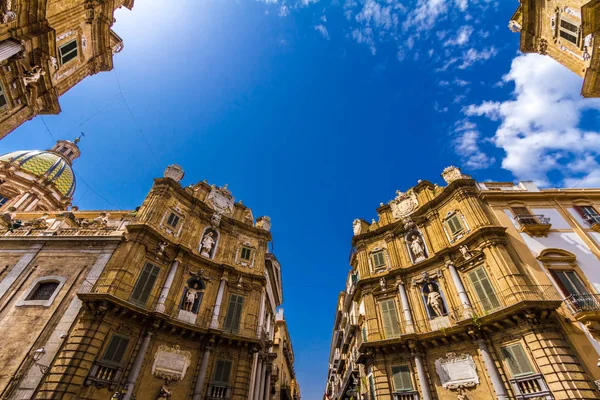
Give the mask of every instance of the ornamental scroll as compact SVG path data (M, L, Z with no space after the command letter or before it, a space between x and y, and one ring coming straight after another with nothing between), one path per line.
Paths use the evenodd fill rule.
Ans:
M459 356L455 353L447 353L446 358L442 358L435 360L435 365L436 371L442 383L444 389L456 390L462 388L474 387L479 384L479 378L477 372L475 363L472 356L466 353Z
M152 374L159 378L171 381L182 380L184 377L191 362L191 352L182 350L180 348L178 344L173 347L162 345L160 345L154 356L154 363L152 369Z

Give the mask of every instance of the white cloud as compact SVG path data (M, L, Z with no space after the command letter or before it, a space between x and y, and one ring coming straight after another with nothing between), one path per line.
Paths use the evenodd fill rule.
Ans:
M454 142L456 152L464 158L464 164L467 168L474 169L479 169L486 168L495 162L494 158L489 156L482 151L479 145L480 141L480 133L477 129L476 125L466 120L465 120L456 125L455 131L457 136Z
M405 30L411 27L415 27L418 30L430 30L441 16L447 12L447 0L418 0L417 4L414 10L410 12L408 18L404 24Z
M512 171L518 179L532 179L543 185L551 182L547 175L551 172L558 172L563 180L562 184L569 186L580 182L584 186L600 186L600 132L581 128L581 123L584 112L591 110L600 110L600 100L592 99L584 99L580 98L581 78L550 58L536 54L518 55L513 61L510 72L502 79L507 83L514 83L513 99L502 101L485 101L478 105L470 105L463 110L467 117L485 117L494 121L499 121L499 126L491 139L496 146L504 150L506 154L502 162L503 168Z
M485 61L497 55L497 50L493 47L483 49L480 51L474 48L472 48L463 53L462 58L462 64L457 67L460 69L465 69L480 61Z
M330 39L329 34L326 27L322 24L318 24L320 25L315 26L315 30L319 32L324 38L328 40Z
M373 0L367 0L364 4L362 9L356 16L356 20L360 23L386 30L390 29L398 24L398 18L396 14L392 12L392 6L390 5L383 7L380 4Z
M376 51L375 43L373 37L373 30L369 27L365 27L360 29L354 29L352 32L352 37L359 43L363 43L368 45L372 54L375 55Z
M289 7L286 5L282 5L280 8L279 12L279 16L284 17L288 15L289 15Z
M469 42L470 37L473 32L473 26L462 26L457 33L455 37L447 40L444 44L444 46L460 46L464 45Z

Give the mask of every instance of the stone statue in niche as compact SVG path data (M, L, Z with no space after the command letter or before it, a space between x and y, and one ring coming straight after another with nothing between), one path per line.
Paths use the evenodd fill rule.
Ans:
M419 235L414 232L411 236L410 248L412 253L414 262L416 263L423 260L427 258L423 241Z
M383 277L381 277L379 281L381 291L385 291L387 287L387 283L385 278Z
M358 235L361 233L362 229L362 225L360 219L355 219L353 222L353 231L354 235Z
M465 260L472 258L472 254L468 247L465 245L463 245L459 247L459 250L463 256Z
M208 258L212 258L214 248L216 244L215 232L209 229L206 232L201 242L201 247L200 251L201 255Z
M172 394L172 393L168 386L168 381L163 384L158 395L157 400L167 400L171 398Z
M190 312L196 314L198 310L200 304L204 289L204 285L201 280L194 277L189 279L183 293L181 307L180 307L183 311Z
M428 308L431 319L441 317L447 314L443 298L436 283L432 282L425 284L423 292L426 297L426 304Z

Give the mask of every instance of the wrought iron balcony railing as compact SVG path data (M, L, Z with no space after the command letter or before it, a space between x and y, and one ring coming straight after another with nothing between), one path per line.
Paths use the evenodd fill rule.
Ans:
M535 374L511 379L510 381L517 400L534 399L552 400L554 399L546 383L542 374Z
M528 234L532 236L547 236L548 232L551 228L550 218L543 216L545 215L521 214L517 214L515 217L515 221L520 225L521 231Z
M588 294L574 294L566 298L565 302L571 310L575 315L586 312L593 312L600 311L600 294Z
M392 393L392 400L419 400L419 395L418 391L407 391L405 392L396 392Z
M600 215L596 214L585 214L583 217L584 221L594 230L598 232L600 232Z

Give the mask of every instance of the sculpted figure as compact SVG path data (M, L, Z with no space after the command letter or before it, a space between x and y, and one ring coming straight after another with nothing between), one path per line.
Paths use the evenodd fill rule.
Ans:
M386 290L387 285L386 281L384 277L381 277L379 282L381 290Z
M188 288L185 298L183 306L183 310L185 311L192 312L193 308L194 305L198 297L198 284L194 283L192 288Z
M161 388L160 391L159 395L157 398L157 400L167 400L171 398L172 394L166 382Z
M36 218L32 220L24 222L23 225L35 229L46 229L48 226L47 222L48 214L49 213L45 213L41 216L43 217Z
M216 242L215 241L213 237L213 232L208 232L202 240L201 245L201 255L205 257L210 257L211 252Z
M463 245L459 247L459 250L463 256L465 260L470 259L472 256L472 254L469 249L466 245Z
M420 237L416 235L412 235L412 242L410 243L410 247L412 251L414 257L414 261L417 262L422 260L426 258L425 255L425 251L423 242Z
M435 290L434 286L431 283L427 285L429 292L427 299L427 303L433 310L435 314L439 317L444 315L444 310L443 299L440 293Z

